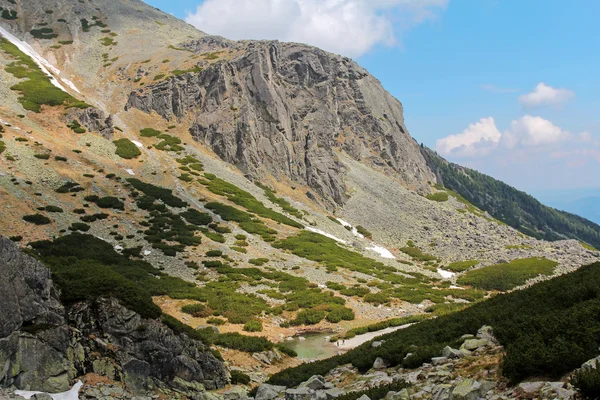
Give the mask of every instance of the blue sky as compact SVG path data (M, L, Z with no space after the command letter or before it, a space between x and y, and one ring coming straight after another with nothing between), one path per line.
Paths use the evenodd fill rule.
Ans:
M151 4L188 21L202 30L232 38L273 39L303 41L352 57L380 80L386 89L403 102L407 127L414 138L439 151L448 159L475 168L528 192L542 196L557 189L576 197L587 188L600 188L600 103L600 54L599 1L593 0L476 0L146 0Z

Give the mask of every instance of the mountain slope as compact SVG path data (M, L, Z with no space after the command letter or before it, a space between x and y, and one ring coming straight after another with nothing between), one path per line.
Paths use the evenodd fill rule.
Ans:
M530 236L551 241L569 238L576 238L598 248L600 247L600 226L580 216L548 207L542 204L533 197L489 176L467 168L448 162L429 149L424 148L423 153L430 167L436 174L438 182L444 186L458 193L478 207L488 212L494 217Z

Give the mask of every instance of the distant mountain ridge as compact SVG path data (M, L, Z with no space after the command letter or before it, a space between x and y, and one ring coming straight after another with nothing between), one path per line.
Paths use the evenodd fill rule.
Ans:
M596 248L600 248L600 226L595 223L577 215L545 206L533 197L489 176L468 168L449 162L430 149L422 147L422 152L431 168L436 174L438 182L444 186L458 193L475 205L496 218L532 237L553 241L568 238L576 238L589 244Z

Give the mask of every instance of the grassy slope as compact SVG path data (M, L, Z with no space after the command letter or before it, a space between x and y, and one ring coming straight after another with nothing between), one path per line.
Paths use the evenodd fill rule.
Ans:
M568 238L578 239L598 248L600 244L600 226L582 217L545 206L533 197L491 177L473 170L448 162L429 149L422 147L422 152L430 166L442 180L445 187L458 193L476 206L498 219L526 234L540 239L557 240Z

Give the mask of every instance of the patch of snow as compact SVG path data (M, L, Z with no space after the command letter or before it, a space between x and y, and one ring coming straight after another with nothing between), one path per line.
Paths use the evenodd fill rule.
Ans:
M438 268L437 271L443 278L448 279L449 279L455 276L456 274L456 273Z
M114 246L114 248L116 251L120 251L124 249L123 246L119 245L115 245L117 246Z
M370 247L367 247L366 250L370 250L375 252L379 254L382 258L392 259L396 259L396 257L387 249L381 246L374 244Z
M347 242L333 235L318 229L310 227L306 227L306 229L312 232L317 233L334 240L338 242L343 244L347 244Z
M135 176L135 172L131 169L125 169L126 172L130 175Z
M68 91L59 82L54 75L60 76L60 70L50 64L47 60L42 57L27 43L20 40L1 27L0 28L0 34L8 40L20 50L31 58L36 63L43 73L50 77L51 83L56 87L68 93Z
M450 289L454 289L465 290L465 288L458 286L454 285L450 285L449 287Z
M145 250L144 252L143 250L143 255L147 256L151 254L151 251L147 250Z
M68 79L62 78L61 78L63 82L73 90L78 93L81 94L81 93L78 89L74 84L73 82Z
M138 148L142 148L144 147L143 144L138 141L132 140L132 144L133 142Z
M60 393L52 394L43 392L35 391L29 391L17 390L13 393L16 395L24 397L25 399L29 399L38 394L47 394L54 400L79 400L78 394L83 384L81 381L78 381L69 391Z

